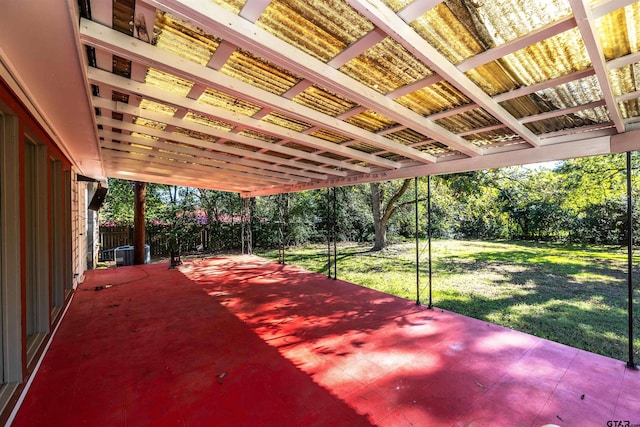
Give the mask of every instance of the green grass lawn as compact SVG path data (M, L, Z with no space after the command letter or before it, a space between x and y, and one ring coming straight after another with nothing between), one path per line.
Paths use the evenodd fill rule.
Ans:
M502 242L434 240L432 244L433 265L432 294L434 306L522 331L541 337L625 361L628 360L628 343L626 249L597 247L570 246L521 242ZM340 244L338 248L338 278L412 300L416 300L415 242L391 245L381 252L369 252L371 245ZM309 270L327 274L326 244L286 248L286 262ZM426 243L421 241L420 293L422 303L428 303L428 263ZM634 327L636 337L640 337L640 304L636 303ZM257 255L277 259L277 251L254 251ZM635 299L638 303L638 283L640 275L634 272ZM640 338L634 340L636 361L640 356Z

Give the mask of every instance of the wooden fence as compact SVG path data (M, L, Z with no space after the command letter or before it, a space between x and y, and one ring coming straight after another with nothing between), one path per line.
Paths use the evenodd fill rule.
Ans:
M238 249L240 248L241 224L237 223L217 223L210 226L192 226L185 230L181 230L181 236L179 240L180 251L184 253L195 252L209 252ZM118 226L112 227L100 226L100 249L106 255L100 258L104 260L109 260L108 252L112 249L121 246L133 245L133 226ZM145 239L150 248L151 257L169 256L171 249L171 237L172 231L169 226L152 226L145 229Z

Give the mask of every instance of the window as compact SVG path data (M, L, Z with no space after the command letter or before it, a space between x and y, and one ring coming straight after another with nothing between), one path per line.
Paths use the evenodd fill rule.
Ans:
M1 374L0 387L0 411L4 408L15 389L22 380L22 347L20 256L20 228L20 204L16 202L19 198L20 185L19 174L19 153L18 118L2 113L7 110L0 102L0 370Z
M25 162L25 197L26 293L27 364L31 363L49 328L50 321L49 292L49 255L48 214L48 186L47 182L48 166L47 147L38 143L27 137L24 144Z

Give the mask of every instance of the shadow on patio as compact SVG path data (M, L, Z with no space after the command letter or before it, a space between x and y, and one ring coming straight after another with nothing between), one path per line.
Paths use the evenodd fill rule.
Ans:
M624 363L439 309L432 310L376 291L256 257L238 256L186 262L177 272L162 264L93 271L77 292L13 425L17 426L60 425L234 425L510 425L603 425L614 419L640 423L640 374L626 369Z

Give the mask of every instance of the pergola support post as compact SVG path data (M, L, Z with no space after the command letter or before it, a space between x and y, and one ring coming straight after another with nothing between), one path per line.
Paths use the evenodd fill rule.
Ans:
M133 261L134 265L145 264L145 221L146 199L146 182L135 181L134 184L134 237Z
M416 266L416 305L420 305L420 264L419 241L419 227L418 192L418 177L414 177L414 182L415 209L415 244Z
M278 224L278 264L285 264L285 215L285 210L288 206L288 195L282 193L278 195L278 213L279 217Z
M431 309L433 308L432 299L432 249L431 245L432 235L431 231L432 227L431 202L431 177L429 174L427 177L427 219L428 225L427 229L428 241L428 279L429 293L428 308Z
M333 241L333 249L334 253L333 254L334 272L333 279L336 280L337 278L337 231L336 233L337 227L337 200L336 187L333 187L333 206L332 225L333 231L332 229Z
M634 302L633 285L633 217L632 194L632 183L631 176L632 172L631 163L631 153L629 150L626 154L627 190L627 232L628 254L627 276L628 292L628 332L629 358L627 362L627 368L637 370L638 367L634 360L634 344L633 321L633 306Z
M241 216L242 226L242 254L252 255L252 240L251 217L251 211L250 198L244 198L243 201L243 207Z
M330 278L337 279L337 263L336 226L336 191L335 186L331 188L327 188L326 199L326 210L327 254L327 270L328 268L327 277ZM332 241L333 243L333 249L332 246Z
M326 204L326 225L327 247L327 278L332 278L331 259L332 259L331 254L331 227L330 220L331 216L329 206L330 208L330 188L326 188L326 196L325 200Z

